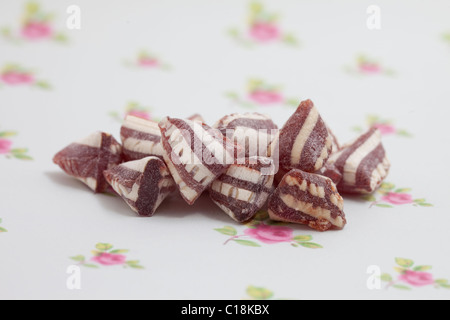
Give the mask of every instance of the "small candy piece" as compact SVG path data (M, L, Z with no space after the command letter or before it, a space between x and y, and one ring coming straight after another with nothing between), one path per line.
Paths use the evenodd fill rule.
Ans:
M121 128L121 138L123 146L123 153L125 161L138 160L150 156L156 156L162 159L163 149L161 143L161 133L157 122L152 121L129 115L125 119L125 120Z
M246 159L245 164L234 164L229 167L226 172L217 178L212 184L209 189L211 199L226 213L234 220L240 222L244 222L252 218L256 213L266 202L268 197L272 190L273 180L273 175L265 175L265 173L272 172L273 167L273 163L271 159L264 157L252 157Z
M267 156L267 150L269 145L272 141L278 131L278 128L270 117L257 113L251 113L239 114L235 113L221 118L213 127L221 131L222 134L245 148L245 157L260 156Z
M298 108L288 120L280 131L279 138L274 140L270 147L270 155L274 160L279 159L280 167L287 169L296 168L308 172L316 172L325 164L332 150L332 138L325 124L311 100L307 100L301 102Z
M77 142L71 144L56 154L53 159L53 162L58 165L68 174L76 178L84 183L96 193L106 191L108 184L103 175L103 171L113 167L121 163L122 159L121 153L122 149L121 145L110 134L101 132L96 132Z
M336 185L340 182L342 178L342 174L333 163L329 163L329 160L320 170L315 173L329 178L333 181L333 183Z
M159 124L162 135L162 141L164 152L163 157L179 189L182 196L188 204L193 204L203 191L220 175L224 173L229 166L235 162L235 153L238 157L242 157L242 148L224 137L219 130L212 128L205 124L189 120L175 119L166 117Z
M162 160L157 157L152 156L137 160L123 163L111 169L105 171L104 175L107 181L112 187L123 199L130 207L130 208L140 216L153 216L154 212L168 195L176 190L175 184L166 166Z
M187 120L196 121L201 123L205 123L205 122L203 118L200 114L196 113L197 114L194 114L187 118Z
M325 231L331 229L342 229L346 223L345 215L343 211L343 200L337 191L334 183L329 178L295 169L287 173L284 177L275 191L269 198L268 208L269 215L272 220L290 222L304 224L314 229L321 231Z
M344 147L339 151L331 156L329 160L329 164L334 164L338 171L342 172L342 179L337 186L339 192L343 193L366 194L371 193L378 188L387 175L390 167L390 163L386 156L385 150L381 142L381 133L377 128L372 128L362 135L354 142Z

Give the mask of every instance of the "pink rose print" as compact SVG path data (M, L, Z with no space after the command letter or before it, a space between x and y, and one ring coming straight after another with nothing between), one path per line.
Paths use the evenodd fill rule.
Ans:
M407 130L398 128L394 125L392 120L383 118L377 115L370 114L366 116L366 122L368 127L374 127L378 129L383 136L394 135L404 137L413 137ZM356 126L352 129L357 132L362 132L366 130L360 126Z
M380 278L382 281L387 282L386 289L392 288L403 290L412 290L412 287L419 287L432 286L437 289L439 288L450 289L450 285L447 279L436 279L432 274L428 272L433 267L425 265L414 266L414 261L409 259L401 258L395 258L396 265L394 269L398 274L396 278L388 273L383 273Z
M144 58L139 59L139 64L144 67L157 67L159 64L158 60L154 59L155 58L150 58L142 57Z
M106 266L119 265L123 265L126 261L126 256L118 254L102 253L100 253L100 254L90 259L93 261Z
M50 40L60 42L62 43L67 41L67 37L63 33L55 32L52 26L52 22L55 16L52 13L44 12L38 3L31 1L25 4L24 12L21 15L21 22L19 30L14 30L14 28L6 27L1 28L1 33L5 39L17 44L21 43L25 41L30 42L35 42L43 40Z
M396 133L396 129L393 125L380 123L376 123L378 124L374 124L373 126L378 129L381 133L383 135L393 134Z
M298 45L298 41L294 35L283 32L279 25L279 16L280 15L268 12L260 2L252 2L249 7L248 20L247 18L248 24L245 31L243 31L238 28L231 28L228 33L240 44L247 47L255 45L261 45L271 43L282 43L293 46Z
M160 120L152 116L151 108L149 107L144 106L136 102L129 102L126 106L124 112L119 112L115 111L109 112L109 115L113 118L119 122L121 122L125 119L127 115L130 115L148 120L158 121Z
M315 249L323 248L322 246L316 243L311 242L313 236L307 235L299 235L295 236L293 228L284 225L270 220L267 211L259 211L251 221L246 224L242 234L238 236L238 231L235 227L229 226L225 226L214 230L224 235L231 236L225 241L224 246L231 241L240 245L252 247L261 247L260 243L270 245L289 242L292 247L297 247L301 246L306 248ZM249 238L257 241L248 240Z
M98 268L101 266L109 267L114 266L121 266L125 268L143 269L144 267L140 265L138 260L127 260L127 257L123 254L128 253L129 250L119 249L113 249L113 245L106 243L99 243L95 246L96 250L92 251L93 255L89 260L94 263L88 263L86 257L83 255L78 255L69 258L79 263L79 265L90 268Z
M275 24L269 23L260 23L256 22L258 23L253 24L250 29L250 36L254 39L261 42L266 42L276 40L280 39L281 33L279 29Z
M413 286L425 286L434 284L435 282L431 273L417 271L406 270L403 274L399 276L399 280L404 282Z
M148 69L157 69L166 70L166 71L171 69L170 65L164 62L154 54L149 52L145 50L141 50L133 60L125 60L124 63L125 66L133 68Z
M406 193L405 193L388 192L387 194L381 197L381 200L388 203L395 205L409 204L414 202L414 201L411 195Z
M293 239L293 231L290 227L278 226L273 226L267 225L263 223L259 223L255 228L251 228L244 230L244 234L249 236L264 243L270 244L282 242L291 242Z
M0 154L6 154L10 153L11 148L12 144L12 141L5 139L1 139L0 137Z
M364 73L373 74L380 73L382 70L380 66L375 63L364 62L359 65L359 69Z
M356 60L353 66L346 66L345 69L348 73L367 76L383 74L386 75L394 75L394 70L384 67L378 62L374 59L365 55L361 54L356 57Z
M32 40L40 40L42 39L51 38L53 34L51 26L49 24L42 22L35 22L31 21L22 27L22 36L27 39Z
M24 160L33 160L33 158L26 153L28 153L28 149L24 148L13 148L13 141L8 138L15 137L18 133L14 131L0 131L0 155L4 156L8 159L15 158L15 159Z
M266 91L254 91L249 94L249 98L253 101L259 104L265 105L270 104L279 103L283 102L283 97L280 93L276 92Z
M11 86L15 86L26 85L32 87L36 87L42 89L50 89L51 87L49 83L42 80L36 79L33 72L17 64L7 64L0 70L0 86L2 83Z
M252 78L247 81L246 92L244 96L239 96L241 95L235 92L230 92L226 93L226 96L238 105L247 108L251 108L261 106L279 105L283 105L291 107L298 107L299 99L289 99L285 98L280 86L269 84L261 79Z
M386 208L393 208L393 206L400 205L411 204L414 206L428 207L432 207L433 205L426 202L426 200L422 198L414 199L410 193L411 189L409 188L396 188L395 185L389 182L383 182L379 188L375 193L367 195L361 196L361 199L371 202L370 207L374 206Z
M1 79L5 84L12 85L31 84L35 81L33 75L19 72L11 71L9 71L2 74L1 75Z

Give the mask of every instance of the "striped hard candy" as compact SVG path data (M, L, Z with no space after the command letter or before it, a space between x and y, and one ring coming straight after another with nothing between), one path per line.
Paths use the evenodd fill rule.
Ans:
M128 115L122 125L120 133L123 147L123 153L125 161L138 160L150 156L156 156L162 158L163 150L161 143L161 133L157 122L129 115Z
M162 202L168 195L176 190L175 184L166 166L162 160L157 157L151 156L142 159L123 163L111 169L105 171L104 175L107 181L111 186L123 199L130 207L130 208L140 216L153 216L156 210Z
M278 128L271 118L265 115L257 113L249 113L239 114L235 113L230 115L225 116L215 123L213 127L218 129L225 136L245 148L245 156L249 157L256 156L267 156L268 147L278 132Z
M331 229L342 229L346 223L345 215L343 211L343 199L339 194L334 183L329 178L316 174L304 172L297 169L293 169L285 175L273 194L269 197L268 208L269 215L272 220L304 224L314 229L321 231L325 231Z
M390 163L386 156L386 153L381 141L381 133L377 128L372 128L359 137L352 143L345 146L331 156L328 162L333 165L342 173L342 178L337 187L340 193L366 194L371 193L378 188L387 175L390 167Z
M315 173L329 178L333 181L333 183L336 185L340 182L342 178L342 174L337 168L334 164L329 161L320 169Z
M188 204L193 204L203 191L232 164L235 163L235 155L242 158L242 148L226 138L219 131L199 122L165 117L159 124L162 135L162 142L164 150L163 157L179 189L182 196Z
M287 121L279 133L279 135L272 143L270 147L270 155L275 161L279 160L279 166L286 170L295 168L308 172L315 172L321 169L326 162L332 150L333 139L319 113L311 100L306 100L301 102L299 106L291 117Z
M212 200L227 214L236 221L240 222L244 222L250 219L263 207L272 191L273 183L273 161L266 157L250 157L242 164L232 164L225 173L218 177L212 184L209 189L209 193Z
M95 132L87 137L69 145L54 156L53 162L61 167L67 174L76 178L84 183L95 192L103 192L107 189L108 185L103 175L103 171L113 167L122 162L122 147L114 138L111 134L100 132Z

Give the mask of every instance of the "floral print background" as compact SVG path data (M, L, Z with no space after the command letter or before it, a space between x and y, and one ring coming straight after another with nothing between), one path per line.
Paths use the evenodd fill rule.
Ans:
M395 278L388 273L381 274L381 280L387 283L385 289L393 288L403 290L411 290L414 288L419 288L429 286L431 286L437 289L443 288L446 289L450 289L450 285L448 279L436 278L430 271L433 266L423 265L418 265L414 266L414 261L409 259L401 258L395 258L396 265L393 270L396 272Z
M111 266L121 266L125 268L144 269L144 267L139 264L139 260L127 260L127 256L125 254L129 252L129 250L123 249L114 249L113 244L103 243L99 243L95 246L96 250L91 251L92 256L89 260L83 255L78 255L71 257L72 260L78 262L78 264L84 267L93 268L98 268L102 266L106 267Z
M49 83L36 77L35 72L29 69L14 63L5 64L0 71L0 89L4 86L24 86L35 87L41 89L50 89L51 87Z
M54 14L43 9L39 3L34 1L32 2L27 2L24 7L19 26L3 26L1 29L1 33L5 39L16 44L24 42L53 41L61 43L64 43L68 41L67 36L62 32L56 31L53 25Z
M229 28L229 35L239 44L246 47L251 47L257 45L264 45L272 43L280 43L292 46L298 46L299 42L295 35L291 33L283 31L280 25L280 15L276 13L268 11L262 2L251 2L248 11L247 25L244 29L236 28Z
M322 246L310 241L314 238L310 235L295 235L294 232L293 226L286 223L277 222L270 220L267 211L259 211L251 221L246 223L242 234L238 234L238 231L233 226L225 226L221 228L216 228L215 230L224 235L231 236L224 242L224 246L231 241L240 245L254 247L259 247L263 245L268 245L280 243L287 243L294 247L299 247L299 246L312 249L317 249L322 248Z
M391 76L396 73L390 68L384 66L376 59L369 57L364 54L359 54L355 59L354 64L345 66L345 70L350 74L363 76L367 76L382 75Z
M21 160L33 160L33 158L28 155L28 148L18 148L14 147L14 143L12 138L18 135L18 133L14 131L0 131L0 156L4 156L9 159L13 158Z
M233 91L226 92L226 97L235 104L241 107L246 108L271 107L282 105L290 107L297 107L300 102L298 98L289 98L285 97L281 86L271 84L262 79L252 78L247 81L245 93L241 94Z
M125 60L124 64L128 67L143 69L155 69L170 70L171 68L169 64L165 62L159 57L153 53L150 53L146 50L140 50L136 56L133 60Z
M0 234L1 265L0 270L0 298L108 298L243 299L260 300L328 298L439 299L449 298L448 195L445 173L448 139L444 134L450 113L446 83L450 83L450 48L448 8L437 2L432 4L380 2L382 29L368 30L366 6L357 0L333 5L333 10L325 10L321 2L288 0L280 2L258 1L197 1L194 7L179 1L80 1L81 30L71 30L65 25L70 14L65 3L51 0L33 1L0 1ZM193 206L186 206L176 193L165 200L153 218L136 218L116 195L94 195L64 174L52 163L52 157L60 148L96 130L111 132L120 141L120 126L127 114L156 121L166 116L183 118L198 112L210 125L227 113L266 112L280 128L302 100L310 97L339 140L355 136L374 126L380 130L392 167L388 178L374 194L362 197L345 196L345 210L349 224L344 230L320 233L303 226L274 222L268 219L266 207L247 223L237 224L212 204L206 194ZM379 263L381 288L373 291L365 286L367 266ZM70 290L66 285L68 267L81 269L82 290ZM395 17L395 29L387 17Z

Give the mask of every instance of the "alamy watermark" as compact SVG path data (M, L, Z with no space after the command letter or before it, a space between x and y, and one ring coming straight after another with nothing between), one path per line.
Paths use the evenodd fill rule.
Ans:
M381 288L381 269L379 266L375 265L371 265L367 267L366 272L369 275L366 282L366 285L369 290L380 290Z
M66 27L70 30L80 30L81 28L81 8L77 5L71 5L67 7L66 12L68 16L66 20Z
M75 265L71 265L66 269L66 273L70 275L66 278L66 285L67 289L72 290L80 290L81 288L81 270L80 266Z
M368 15L366 22L366 25L369 30L380 30L381 28L381 9L379 6L375 5L369 5L371 6L367 7L366 12Z

